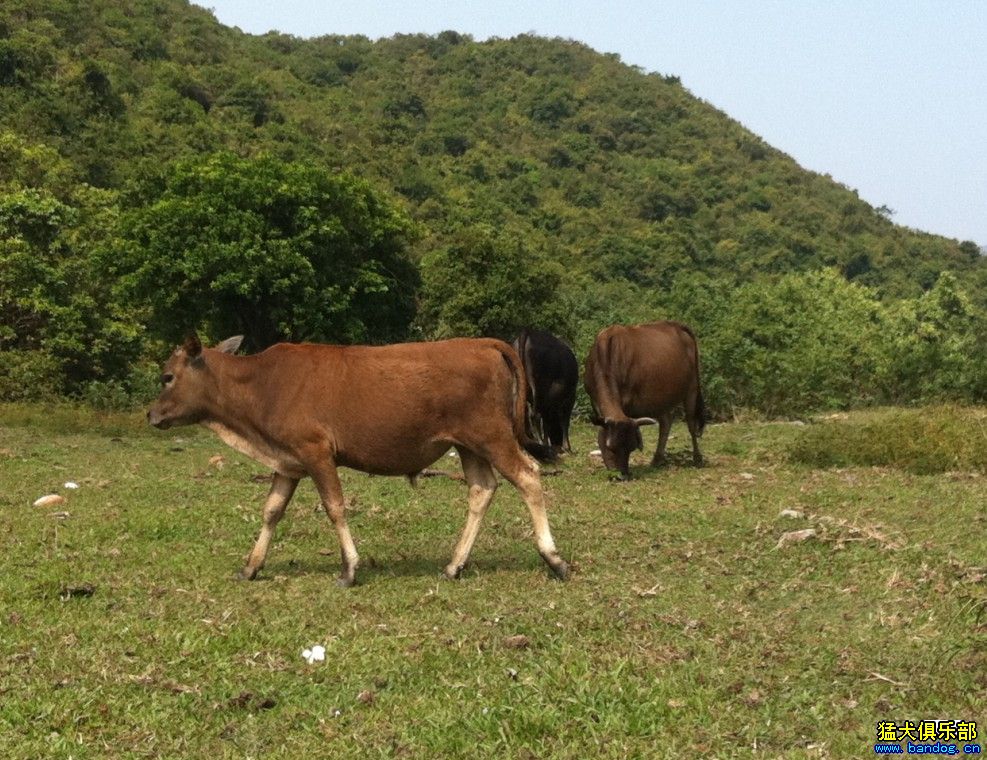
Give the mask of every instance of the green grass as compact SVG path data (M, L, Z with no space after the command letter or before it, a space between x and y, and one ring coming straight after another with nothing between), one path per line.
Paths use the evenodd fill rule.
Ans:
M135 415L73 416L71 412L0 407L0 557L0 757L683 757L858 757L873 753L876 721L948 718L983 721L987 715L984 564L987 551L984 481L972 474L919 475L891 468L816 469L789 461L804 429L794 425L742 423L710 426L705 437L708 468L686 467L688 436L677 424L670 446L675 464L657 471L646 467L651 450L635 454L632 483L613 483L585 454L595 445L591 427L577 425L572 438L578 452L545 478L555 539L576 570L568 583L553 582L535 550L526 511L509 485L500 488L461 582L439 579L465 518L465 487L447 478L423 479L415 490L404 481L344 472L353 532L363 559L356 589L338 589L336 538L309 482L303 483L281 526L260 579L250 584L232 579L256 536L266 484L255 479L264 471L197 428L148 433ZM783 532L815 526L818 539L775 549ZM48 491L64 493L68 503L47 510L30 505ZM315 643L326 645L326 662L307 665L300 652ZM780 518L781 509L798 509L804 518ZM208 463L218 453L226 459L222 469ZM854 427L855 416L831 426Z

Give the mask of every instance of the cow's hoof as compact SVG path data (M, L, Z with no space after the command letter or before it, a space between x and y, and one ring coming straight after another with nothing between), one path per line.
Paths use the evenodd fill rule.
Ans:
M341 588L349 588L355 586L355 578L343 576L339 576L336 580L336 585Z
M554 554L541 554L542 558L549 566L557 579L563 581L569 577L569 566L560 556Z
M241 580L251 581L255 579L259 571L259 568L252 569L248 567L243 567L238 573L236 577Z
M449 564L444 568L443 575L449 580L458 580L461 576L463 568L463 565L457 565Z

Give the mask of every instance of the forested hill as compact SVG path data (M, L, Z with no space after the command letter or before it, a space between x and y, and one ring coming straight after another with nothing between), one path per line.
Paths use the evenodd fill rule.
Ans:
M554 245L558 259L607 279L620 276L646 285L664 284L681 269L737 275L837 266L848 276L901 296L931 285L941 269L967 270L977 258L977 247L901 229L846 188L808 171L685 89L676 78L647 73L574 42L526 36L480 43L450 31L434 37L411 35L373 42L361 37L325 37L307 40L275 34L254 37L220 25L209 12L176 0L133 3L129 0L6 0L0 13L0 117L5 128L52 146L71 161L78 179L100 187L120 187L144 168L187 155L229 149L243 155L265 152L287 159L311 160L359 173L404 197L414 214L434 236L475 221L515 226Z
M454 32L379 40L337 36L303 39L272 33L255 37L219 24L210 12L178 0L7 0L0 7L0 192L47 192L60 211L29 194L8 203L6 238L51 250L55 238L76 257L104 250L101 284L116 270L104 264L113 241L94 242L101 232L154 249L149 219L134 221L133 212L175 193L195 166L245 167L236 161L265 161L365 179L369 187L413 221L404 231L414 274L393 317L421 336L507 328L512 305L481 282L472 292L443 275L465 262L484 267L483 255L521 264L532 298L545 302L545 321L580 341L605 320L625 320L655 313L655 294L724 291L748 283L827 268L886 303L921 296L948 270L977 304L984 304L987 264L975 245L898 227L887 208L876 209L828 177L805 171L791 159L687 90L677 77L645 72L576 42L527 36L478 42ZM360 329L294 329L291 314L258 328L287 337L386 339L401 336L392 326L378 330L359 314L346 317ZM12 307L17 282L0 287L0 312L27 325L53 324L59 311L22 298ZM119 312L106 294L88 293L116 327L108 346L139 339L132 312ZM46 338L0 333L0 351L42 351ZM448 304L459 295L462 309L502 315L489 325L450 316ZM77 376L110 377L105 360L74 359ZM397 270L384 266L354 275L356 284ZM79 283L88 267L75 261Z

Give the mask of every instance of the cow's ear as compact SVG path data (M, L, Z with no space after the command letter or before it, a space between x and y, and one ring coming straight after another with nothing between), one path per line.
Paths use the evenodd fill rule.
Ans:
M202 344L196 333L193 330L186 338L182 347L188 359L192 360L201 355L202 349Z
M215 350L225 353L231 354L235 353L240 346L244 338L244 335L239 335L228 338L220 343L215 348Z

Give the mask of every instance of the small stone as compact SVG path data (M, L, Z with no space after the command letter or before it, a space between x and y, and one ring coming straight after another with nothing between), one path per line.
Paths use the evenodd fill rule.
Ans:
M788 509L784 509L779 513L778 517L785 517L795 519L803 519L805 516L803 512L798 510Z
M519 634L503 638L503 646L510 649L527 649L530 645L530 639L525 635Z
M36 507L47 507L59 505L65 503L66 499L62 496L57 494L48 494L37 499L32 505Z
M780 537L775 549L782 548L790 544L803 542L815 537L817 533L815 529L810 528L802 530L786 532Z

